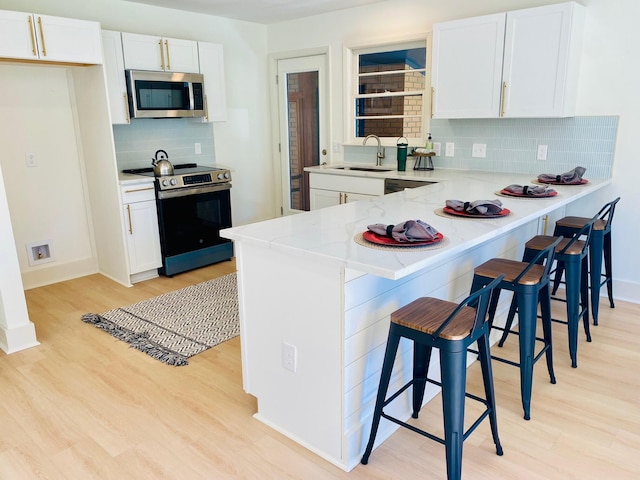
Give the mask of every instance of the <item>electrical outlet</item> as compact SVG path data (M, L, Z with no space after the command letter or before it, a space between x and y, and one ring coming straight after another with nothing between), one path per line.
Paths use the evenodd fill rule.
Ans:
M441 155L441 143L439 142L434 142L433 145L433 151L437 157Z
M201 147L201 143L195 143L195 154L201 154L202 152Z
M297 368L297 350L295 346L285 342L283 342L282 347L282 367L295 373Z
M548 146L546 145L538 145L537 152L537 160L543 161L548 159L547 158Z
M25 155L26 161L26 165L29 167L36 167L37 165L36 155L33 153L26 153Z
M446 142L445 147L445 156L448 157L454 157L455 145L455 143L453 142Z
M485 158L486 156L486 144L473 144L472 149L472 157L479 158Z

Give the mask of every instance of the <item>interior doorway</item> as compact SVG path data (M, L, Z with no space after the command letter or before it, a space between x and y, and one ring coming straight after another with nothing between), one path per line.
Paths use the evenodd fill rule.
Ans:
M309 210L309 176L304 167L318 165L327 160L328 130L326 126L327 118L327 90L326 67L327 57L325 53L309 56L279 59L277 65L278 104L279 124L279 146L281 171L282 211L283 215Z

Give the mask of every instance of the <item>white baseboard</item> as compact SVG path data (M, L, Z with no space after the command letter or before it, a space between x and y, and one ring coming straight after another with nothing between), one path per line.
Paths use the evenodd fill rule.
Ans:
M38 287L93 274L98 273L98 267L96 259L92 258L88 258L68 263L61 263L55 262L51 263L21 272L24 290L27 290Z
M613 292L614 300L619 300L637 304L640 304L640 283L627 281L617 280L614 278ZM607 291L605 285L601 290L601 297L607 297Z

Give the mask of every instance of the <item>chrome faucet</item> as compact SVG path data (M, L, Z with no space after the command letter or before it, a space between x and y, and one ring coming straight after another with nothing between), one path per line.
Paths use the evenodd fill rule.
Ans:
M364 138L363 145L367 145L366 144L369 138L374 138L377 142L377 143L376 166L380 166L382 165L382 161L385 157L385 150L381 145L380 138L376 135L372 134L368 135Z

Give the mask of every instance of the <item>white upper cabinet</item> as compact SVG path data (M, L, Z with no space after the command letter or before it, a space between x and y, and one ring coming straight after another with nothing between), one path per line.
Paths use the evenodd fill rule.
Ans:
M98 22L80 20L12 11L0 11L0 58L8 58L66 63L99 64L103 63L100 27Z
M224 58L222 45L203 42L198 42L200 70L204 77L205 106L206 114L204 118L204 122L227 121L226 90L226 86L224 72Z
M478 118L497 117L500 110L500 87L502 72L503 48L506 13L452 21L434 25L433 30L432 57L432 86L433 90L432 109L432 118Z
M105 70L110 111L112 124L126 124L130 123L130 117L125 76L124 71L124 59L120 32L102 30L104 57L104 66Z
M160 71L170 71L192 73L199 73L198 48L198 43L194 41L144 35L122 32L122 39L125 69Z
M573 1L559 4L443 23L434 25L432 78L433 98L432 117L437 118L553 117L574 116L585 13L585 8Z

